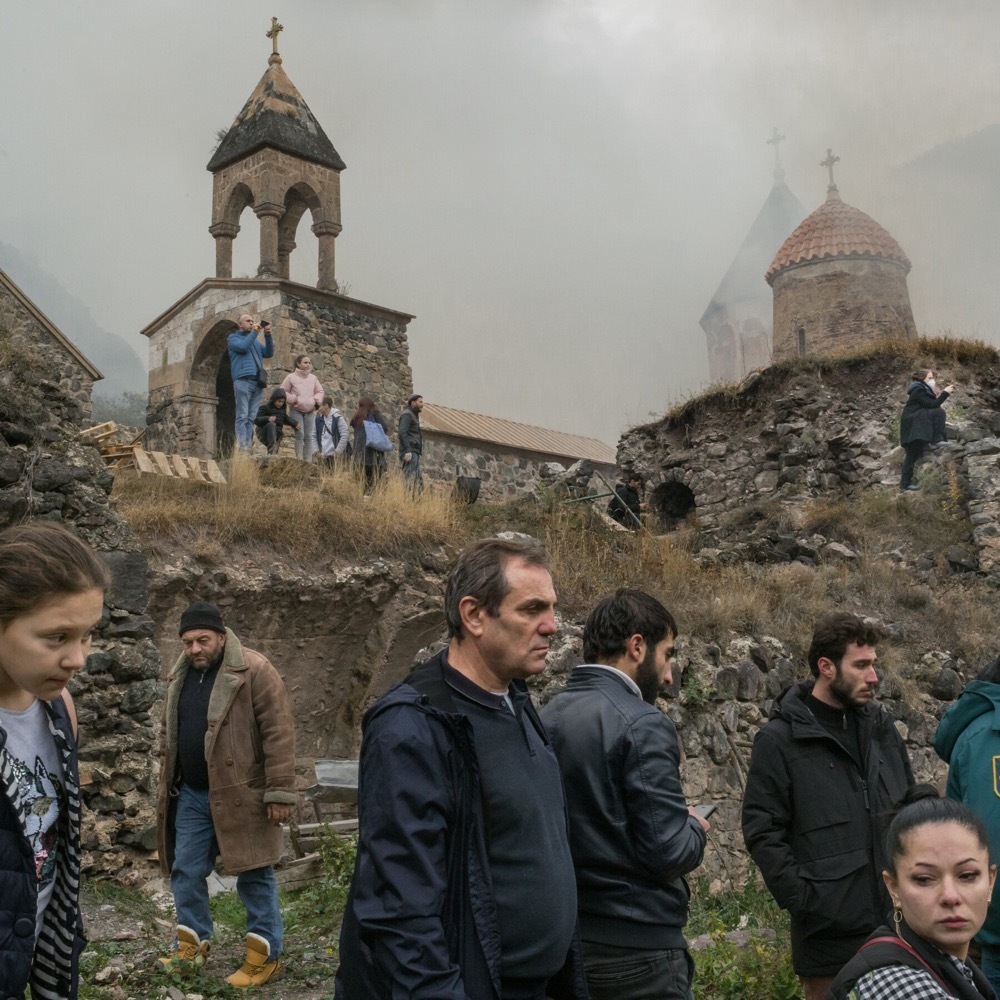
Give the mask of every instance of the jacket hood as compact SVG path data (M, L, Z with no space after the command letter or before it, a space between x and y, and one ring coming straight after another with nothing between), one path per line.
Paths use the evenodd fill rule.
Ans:
M958 699L943 715L933 740L933 746L938 755L944 762L948 763L957 741L968 726L976 719L988 713L993 713L992 728L1000 731L1000 684L974 680L968 684Z
M285 391L280 388L276 388L272 393L268 401L272 404L279 398L283 399L287 399L287 395Z
M907 390L908 396L912 396L915 392L922 391L926 392L929 394L933 395L933 392L925 382L917 380L913 380L910 384Z

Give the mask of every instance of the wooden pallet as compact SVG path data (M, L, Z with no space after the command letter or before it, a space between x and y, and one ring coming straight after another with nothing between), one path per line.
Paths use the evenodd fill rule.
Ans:
M117 458L115 468L134 467L139 475L158 475L207 483L226 484L225 477L214 460L197 458L154 451L148 452L137 444L130 447L131 455L130 459L125 456Z
M226 484L226 479L216 461L154 451L146 451L141 444L145 431L129 444L109 443L119 429L114 422L110 421L81 431L80 438L96 445L108 466L114 471L133 469L140 475L158 475L207 483Z

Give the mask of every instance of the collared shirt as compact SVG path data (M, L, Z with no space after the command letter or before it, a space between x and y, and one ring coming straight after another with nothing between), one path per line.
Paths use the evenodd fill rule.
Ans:
M629 688L641 699L642 693L636 682L624 672L614 667L603 664L585 664L588 668L609 671L621 677Z

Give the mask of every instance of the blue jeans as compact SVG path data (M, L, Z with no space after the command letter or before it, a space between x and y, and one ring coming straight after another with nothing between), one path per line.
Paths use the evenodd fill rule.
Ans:
M409 463L401 463L401 466L404 479L408 488L416 492L422 492L424 487L420 465L420 454L413 452Z
M235 432L238 448L249 451L252 445L254 426L254 420L260 407L264 393L264 389L257 385L256 377L235 379L233 383L235 402Z
M984 975L1000 996L1000 948L987 945L982 945L980 968Z
M203 939L211 938L213 930L206 879L213 870L218 853L218 846L211 814L209 792L192 788L182 783L179 787L176 815L176 849L171 874L171 884L178 923L191 928ZM283 928L275 876L271 866L238 873L237 891L247 913L247 931L266 939L270 946L270 958L282 955Z
M695 966L686 949L654 950L635 949L585 942L583 946L585 968L591 1000L693 1000L692 984Z

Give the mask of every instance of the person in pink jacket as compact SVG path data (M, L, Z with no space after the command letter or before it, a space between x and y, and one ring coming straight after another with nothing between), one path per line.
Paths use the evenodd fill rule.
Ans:
M311 463L316 446L315 429L315 412L323 402L324 390L318 379L312 371L312 364L309 356L304 354L296 357L294 370L286 376L281 385L286 394L289 409L300 417L300 425L295 435L295 447L296 457Z

